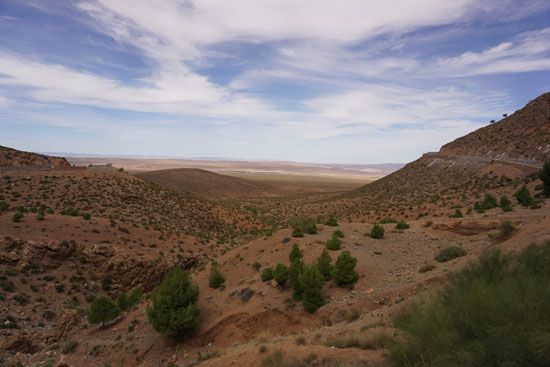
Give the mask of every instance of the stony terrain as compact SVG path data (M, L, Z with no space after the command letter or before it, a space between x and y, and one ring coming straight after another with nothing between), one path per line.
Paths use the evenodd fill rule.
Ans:
M0 173L0 362L8 366L267 366L388 366L387 341L402 338L392 321L412 302L444 285L448 275L474 260L487 249L519 250L531 243L550 240L550 201L541 195L541 182L535 175L546 156L539 142L529 140L548 135L548 93L512 116L468 136L442 148L438 153L428 154L374 183L346 192L299 193L285 196L259 197L240 180L235 181L202 171L161 182L165 188L118 170L100 171L73 168L49 157L7 150ZM357 258L358 283L341 288L332 280L323 286L324 305L314 314L305 313L302 304L293 300L291 290L260 278L262 269L288 262L289 251L295 243L303 250L306 264L315 261L336 229L344 233L342 249L328 252L333 260L344 250ZM146 312L151 291L169 268L177 264L188 270L199 287L200 328L192 336L176 338L157 334L147 321ZM103 294L113 299L139 289L145 295L136 305L105 325L91 325L85 317L91 301ZM294 217L315 217L319 232L294 238L288 221ZM511 201L509 212L499 207L475 211L475 204L489 194L498 199L505 194ZM436 254L450 245L465 249L465 255L445 262L435 261ZM208 280L213 258L226 279L222 288L210 289ZM533 195L532 204L521 206L513 196L524 185ZM187 193L186 185L198 186L203 177L208 177L203 193L208 199ZM386 233L381 240L369 235L374 223L381 221ZM218 200L240 190L250 190L251 196L239 195L236 200ZM476 139L494 144L490 151L475 144ZM336 214L338 226L324 224L330 214ZM504 144L497 135L505 132L514 144ZM405 220L410 228L396 229L396 220ZM271 359L285 359L285 364L266 364ZM503 233L503 222L512 225L511 233ZM523 134L514 134L520 123ZM528 134L531 124L537 131Z

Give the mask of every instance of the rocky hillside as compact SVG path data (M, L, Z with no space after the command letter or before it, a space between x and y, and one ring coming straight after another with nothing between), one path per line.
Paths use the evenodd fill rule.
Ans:
M64 169L72 167L65 158L59 157L55 157L39 154L21 151L2 146L0 146L0 168L17 168L46 170L55 169Z
M529 103L523 108L511 115L499 121L475 131L443 146L439 154L445 157L468 156L481 156L495 159L528 160L541 162L550 159L550 93L545 93Z

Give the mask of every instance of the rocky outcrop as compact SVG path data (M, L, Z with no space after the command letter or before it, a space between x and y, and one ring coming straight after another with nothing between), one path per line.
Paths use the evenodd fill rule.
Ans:
M523 108L511 115L499 121L477 130L443 146L440 151L440 155L447 158L460 156L485 157L500 160L510 160L528 163L533 162L542 162L550 159L550 93L545 93L529 103Z
M100 278L107 276L112 279L114 289L119 288L125 290L137 287L144 291L148 291L158 284L167 270L175 265L179 265L186 269L190 269L205 260L203 256L177 257L159 257L155 259L138 259L127 253L122 253L114 246L107 244L98 244L84 245L78 244L73 241L24 241L16 239L4 238L0 243L0 264L8 264L22 269L30 267L37 268L44 270L55 269L64 266L71 266L77 263L80 268L93 267L93 272Z
M441 223L434 223L432 226L433 229L438 230L442 230L452 232L461 235L468 236L486 232L497 229L500 223L498 220L460 220L458 221L453 221Z

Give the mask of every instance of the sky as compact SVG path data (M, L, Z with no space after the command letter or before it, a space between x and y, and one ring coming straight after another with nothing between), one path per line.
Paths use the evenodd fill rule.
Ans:
M126 156L219 157L253 160L275 160L357 164L412 161L421 155L518 109L542 93L550 91L550 2L546 0L299 0L0 0L0 145L37 152L61 152Z

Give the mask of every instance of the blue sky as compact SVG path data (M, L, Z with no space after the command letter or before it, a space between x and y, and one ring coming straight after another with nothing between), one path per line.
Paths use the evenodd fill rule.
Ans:
M344 163L405 162L484 125L506 113L511 113L542 93L550 91L550 1L473 0L336 0L173 0L153 1L91 0L85 1L57 0L0 0L0 144L26 150L97 154L196 157L223 157L244 159Z

